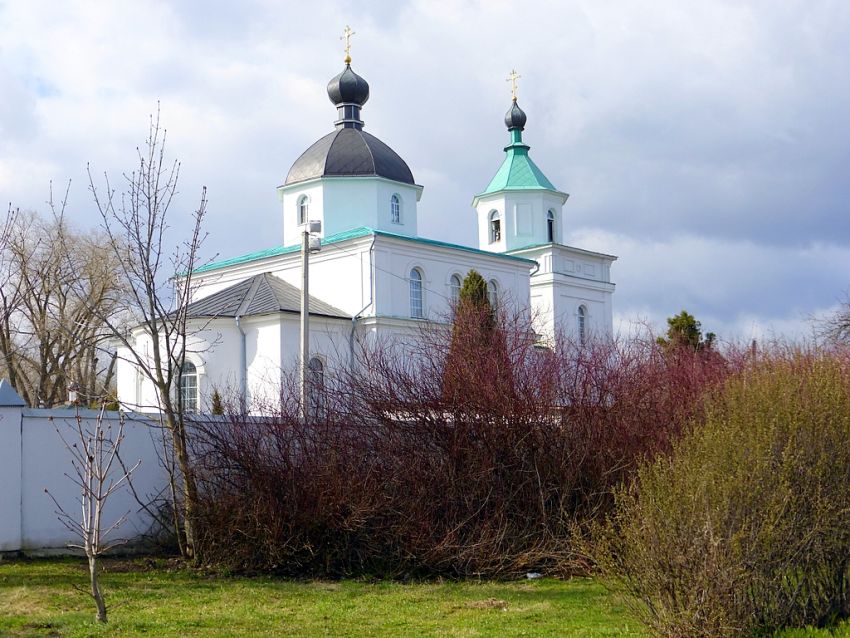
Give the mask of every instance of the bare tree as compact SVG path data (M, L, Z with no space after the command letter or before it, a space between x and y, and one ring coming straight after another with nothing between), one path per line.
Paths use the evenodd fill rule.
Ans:
M206 236L201 229L206 212L206 187L202 188L198 205L191 214L192 230L188 240L170 243L169 220L178 185L180 163L165 158L166 134L157 111L156 116L151 116L148 136L144 147L137 149L138 164L134 172L124 174L123 190L119 193L104 173L104 188L98 188L89 168L90 189L101 217L108 247L120 262L119 276L127 299L129 316L120 321L108 316L102 317L121 347L120 352L154 388L163 426L169 434L169 446L175 460L179 485L174 504L176 515L179 507L181 523L176 528L181 554L194 557L193 507L197 499L196 484L190 461L183 402L179 389L180 371L184 367L187 349L187 307L194 291L193 271L199 265L199 251Z
M117 259L101 246L101 237L96 233L83 233L70 228L61 213L52 219L45 219L35 213L14 213L10 211L0 249L0 271L3 285L0 291L0 354L11 383L29 405L51 406L64 402L68 385L76 383L80 397L99 400L107 394L114 374L114 359L107 346L109 335L101 318L115 313L120 301L116 279Z
M16 287L11 284L14 273L8 250L12 232L19 213L18 209L13 209L10 203L6 217L0 229L0 354L3 358L0 362L0 373L9 378L12 385L16 386L13 371L9 365L7 352L11 351L12 347L9 340L11 324L11 309L16 307L14 299L17 295Z
M840 343L850 343L850 292L847 292L838 310L824 320L819 330L820 334L829 340Z
M71 515L46 488L45 491L56 505L58 518L69 530L80 538L80 543L70 543L68 547L83 550L88 560L90 580L90 593L97 607L96 620L102 623L107 623L107 609L98 579L98 560L102 555L127 541L123 539L107 540L108 536L122 525L129 511L108 525L103 520L105 507L110 496L129 482L130 475L140 465L141 459L128 469L120 463L119 452L124 436L125 419L122 413L117 422L117 430L113 431L113 419L105 419L105 402L95 419L83 419L78 410L75 417L73 437L66 437L57 425L56 430L71 456L72 474L65 474L80 490L79 504L81 515Z
M0 225L0 254L3 254L10 240L12 229L19 214L19 210L12 207L10 202L7 212L6 217ZM5 283L5 280L0 279L0 283Z

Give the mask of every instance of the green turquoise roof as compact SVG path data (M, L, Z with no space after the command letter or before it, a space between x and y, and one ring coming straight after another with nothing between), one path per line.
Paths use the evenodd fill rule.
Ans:
M388 237L416 243L464 251L514 261L525 262L531 265L536 264L535 261L516 256L492 252L442 241L408 236L381 230L374 229L363 226L322 238L322 245L327 245L371 235ZM300 244L288 246L280 246L250 253L240 256L211 263L195 269L194 273L204 273L209 271L300 251Z
M528 155L529 146L522 142L522 127L513 127L509 129L511 134L511 144L505 147L506 156L501 166L484 191L479 196L507 190L549 190L558 192L556 187L552 183L535 164Z

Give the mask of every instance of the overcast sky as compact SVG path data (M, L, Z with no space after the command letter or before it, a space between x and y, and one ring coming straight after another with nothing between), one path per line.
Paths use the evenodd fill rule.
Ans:
M335 113L324 86L343 66L341 30L351 24L353 68L370 82L371 96L362 113L367 128L404 157L424 191L419 207L419 229L422 236L469 244L476 243L472 196L484 188L501 163L508 136L502 120L511 100L507 74L514 66L520 74L519 102L528 115L525 137L535 161L558 188L571 194L564 212L568 244L620 256L613 268L615 320L620 327L641 318L657 324L685 307L723 338L749 338L767 333L805 334L808 317L828 312L845 296L850 279L850 2L637 1L333 2L238 1L110 2L0 0L0 202L45 211L49 183L72 182L69 215L82 229L99 223L87 189L86 164L115 176L133 168L135 147L145 139L148 116L160 101L172 157L182 160L180 214L190 212L203 184L209 188L208 253L228 257L280 243L281 211L275 190L300 152L332 129Z

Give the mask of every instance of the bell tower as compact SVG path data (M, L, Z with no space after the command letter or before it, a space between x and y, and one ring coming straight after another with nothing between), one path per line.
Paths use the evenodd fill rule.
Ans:
M505 123L510 136L510 143L504 149L506 155L499 169L485 190L474 197L472 204L478 216L479 248L494 252L506 252L535 245L563 242L563 227L562 208L569 195L558 190L529 157L529 146L523 142L522 135L528 117L518 105L516 91L516 81L520 76L513 70L508 80L512 82L512 103L505 117Z

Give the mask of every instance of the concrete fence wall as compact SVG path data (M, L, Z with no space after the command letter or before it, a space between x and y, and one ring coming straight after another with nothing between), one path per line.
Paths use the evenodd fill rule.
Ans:
M9 395L9 385L0 390L0 551L59 549L78 539L58 519L55 505L45 489L60 503L65 511L76 517L80 512L80 488L65 475L75 476L71 463L71 454L62 441L58 429L69 443L76 441L76 412L72 409L36 409L24 407L17 395ZM160 492L167 481L167 476L159 461L160 430L140 416L127 415L120 455L128 467L141 460L131 479L136 492L144 502ZM134 539L150 531L153 522L126 486L110 496L103 519L105 528L122 515L128 514L128 520L108 538ZM90 425L97 417L97 411L81 410L79 414ZM106 413L105 419L113 425L113 431L117 433L118 413Z

